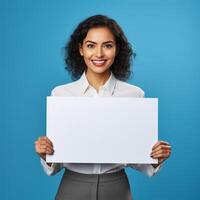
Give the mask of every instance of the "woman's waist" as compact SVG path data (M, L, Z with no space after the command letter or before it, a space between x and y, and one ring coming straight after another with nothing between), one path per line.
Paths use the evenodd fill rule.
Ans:
M64 162L63 167L68 169L68 170L83 174L108 174L117 172L125 168L126 166L126 164L115 164L111 163L107 164L107 163L102 164L98 163L65 163Z
M112 173L94 174L86 174L80 173L66 169L64 176L65 178L69 178L75 181L90 182L98 182L96 181L103 183L107 182L116 181L126 178L126 174L124 169L122 169L118 171Z

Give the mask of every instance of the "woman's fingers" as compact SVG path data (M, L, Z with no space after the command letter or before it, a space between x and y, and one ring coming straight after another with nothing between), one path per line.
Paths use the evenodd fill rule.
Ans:
M158 159L158 162L159 164L166 160L170 155L171 153L171 147L169 143L164 141L158 141L153 147L152 149L151 156L154 159Z
M39 144L43 144L53 147L53 145L51 141L45 136L43 137L41 137L37 140L41 143Z
M47 146L43 145L39 145L37 146L36 147L36 152L39 154L46 154L50 155L53 154L54 150L51 148Z
M161 146L157 146L157 147L153 149L151 154L155 153L161 150L166 151L172 152L171 151L171 146L167 145L159 145Z
M159 158L168 158L170 154L171 153L167 150L164 150L162 149L156 152L151 154L151 157L156 158L154 159Z
M41 140L40 143L41 146L48 146L49 148L53 148L52 144L45 140Z
M40 153L46 154L50 155L53 154L53 149L47 146L43 147L40 147Z
M151 155L156 153L157 152L169 152L170 154L171 150L171 145L170 147L169 143L163 141L159 141L153 146L152 150Z
M38 141L41 141L42 143L46 143L45 142L49 144L53 147L53 144L48 137L44 136L45 137L40 137L39 136Z
M163 141L159 141L152 147L152 151L153 150L159 146L161 145L165 145L170 146L168 142Z
M42 139L42 140L46 140L45 141L53 146L53 144L48 137L44 136Z
M48 145L45 144L41 144L43 145L39 145L39 148L42 150L48 150L53 151L53 148L47 144Z
M35 149L37 153L43 156L47 154L50 155L52 155L54 151L53 149L53 145L51 141L45 136L41 136L43 137L39 137L37 141L35 143Z

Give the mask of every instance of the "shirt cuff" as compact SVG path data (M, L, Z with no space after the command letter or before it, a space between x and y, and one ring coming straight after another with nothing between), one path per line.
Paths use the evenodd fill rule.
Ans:
M56 163L52 163L51 166L48 165L44 159L40 158L40 161L43 168L45 172L48 176L50 176L54 174L58 171L58 165L60 165Z
M160 171L162 164L158 165L155 169L151 164L131 164L127 165L129 166L136 169L137 170L141 171L142 172L148 176L151 177L153 176Z
M162 166L162 164L160 164L156 167L154 167L151 165L153 168L153 175L160 171L160 170Z

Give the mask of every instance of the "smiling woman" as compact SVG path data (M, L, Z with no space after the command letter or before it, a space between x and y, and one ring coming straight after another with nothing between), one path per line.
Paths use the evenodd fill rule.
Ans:
M87 35L85 39L83 40L83 44L81 45L80 43L80 53L84 58L84 60L88 68L87 70L92 70L92 66L100 67L104 67L104 71L108 69L110 67L114 60L116 52L116 48L115 39L113 35L109 29L105 27L101 27L97 28L93 28L89 30Z
M130 70L132 55L135 55L132 50L121 28L114 20L102 15L97 15L89 18L80 23L72 34L68 43L65 48L66 52L65 56L66 68L71 74L73 79L78 79L77 81L56 87L52 91L52 96L65 96L114 97L124 97L141 98L145 96L143 90L136 86L121 81L126 80L130 77ZM112 200L132 200L128 179L124 169L126 167L131 167L144 173L149 176L153 176L160 169L160 165L170 156L171 148L167 142L159 141L152 147L151 157L159 160L157 165L146 164L114 163L105 164L107 163L46 163L46 155L53 155L53 142L44 136L39 138L35 143L35 148L41 159L42 166L48 175L52 175L64 168L65 172L56 195L56 200ZM89 121L86 126L90 126ZM81 149L77 149L79 150L81 154ZM111 150L112 152L112 143Z
M93 28L89 30L87 35L82 44L80 44L80 55L83 56L84 61L87 66L87 70L86 75L88 79L94 82L97 80L98 76L102 76L102 74L105 78L104 82L106 80L108 79L110 75L110 71L109 69L113 63L116 55L116 46L115 39L112 33L108 28L104 27L101 27L97 28ZM91 85L95 87L94 83L90 82ZM101 84L103 83L98 83Z
M97 52L94 53L101 53L99 54L105 53L105 49L111 49L107 52L114 52L115 56L110 69L117 79L125 81L128 79L131 73L130 66L131 66L132 56L136 57L123 31L116 21L105 16L100 15L96 15L88 18L79 24L72 34L68 43L65 48L66 51L65 56L66 70L70 72L74 80L78 79L88 67L85 61L83 54L84 46L92 51L93 47ZM98 57L96 60L100 60ZM99 56L104 56L103 54Z

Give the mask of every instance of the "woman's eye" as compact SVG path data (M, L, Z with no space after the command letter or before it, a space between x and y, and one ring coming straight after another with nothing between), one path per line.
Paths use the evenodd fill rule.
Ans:
M106 44L105 47L106 48L110 49L110 48L114 47L110 44Z
M88 43L87 48L93 48L95 46L93 44L89 44Z

